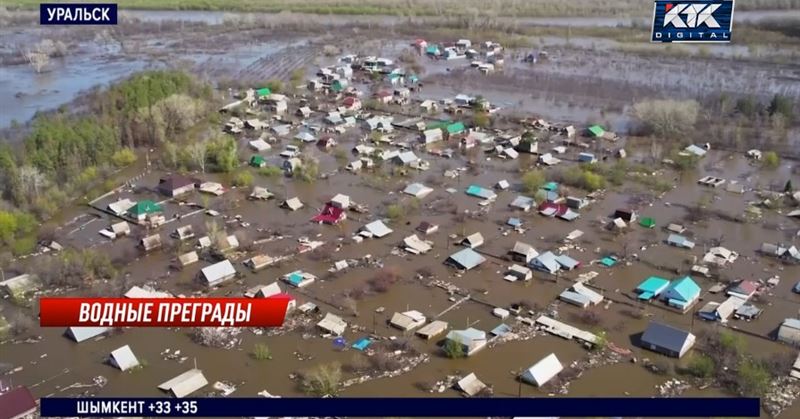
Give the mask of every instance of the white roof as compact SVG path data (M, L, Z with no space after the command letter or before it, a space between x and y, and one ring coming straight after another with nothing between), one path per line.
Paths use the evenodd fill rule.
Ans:
M363 227L364 230L370 233L375 237L381 238L393 232L394 231L389 228L380 220L376 220L368 224Z
M182 398L194 392L207 385L209 383L200 369L192 369L182 374L159 385L158 388L164 391L171 392L176 398Z
M247 290L244 296L249 296L254 297L259 295L257 294L261 294L260 296L265 298L274 295L283 293L277 281L267 285L258 285Z
M474 373L470 373L457 382L457 386L465 393L469 396L473 396L479 393L488 386L480 381Z
M171 298L172 296L170 293L156 290L150 287L144 287L134 286L123 295L127 298Z
M403 191L404 193L418 198L422 198L430 194L433 190L432 188L428 187L421 183L412 183L407 186Z
M588 298L593 304L597 304L603 301L603 296L595 291L587 287L583 283L578 282L573 285L573 290L577 293L582 295Z
M390 324L401 329L405 330L409 330L420 326L426 322L426 318L423 314L415 310L399 313L394 313L390 321Z
M405 238L404 241L405 246L419 253L425 253L433 249L430 243L422 240L415 234Z
M321 321L317 323L317 326L331 333L339 335L343 334L347 327L347 323L340 317L336 315L331 313L327 313Z
M221 280L226 277L236 274L236 270L230 261L227 259L212 265L206 267L201 270L202 274L206 280L210 283L214 283Z
M111 352L110 357L113 364L123 371L133 368L139 365L139 361L134 354L128 344Z
M67 332L76 342L80 343L84 341L101 335L109 331L111 329L108 327L71 327L67 329Z
M303 203L296 197L289 199L285 201L284 205L288 208L292 210L296 210L301 208L303 207Z
M523 380L537 386L541 386L545 384L563 370L563 366L554 353L552 353L526 370L522 375Z
M117 214L122 214L126 212L136 204L129 199L125 198L126 199L121 199L115 202L108 205L108 209Z
M250 147L258 151L265 151L271 149L271 145L262 139L258 139L249 142Z

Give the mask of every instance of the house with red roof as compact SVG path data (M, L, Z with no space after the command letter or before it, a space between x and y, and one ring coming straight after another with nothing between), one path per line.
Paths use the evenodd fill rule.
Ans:
M319 214L312 218L312 221L319 223L334 225L346 219L346 213L344 209L336 206L329 202L325 206Z
M18 387L0 395L0 418L7 419L15 419L32 418L36 415L37 403L30 390L26 387Z
M351 111L356 111L361 109L362 105L360 99L356 97L352 96L347 96L343 101L343 106L346 110Z

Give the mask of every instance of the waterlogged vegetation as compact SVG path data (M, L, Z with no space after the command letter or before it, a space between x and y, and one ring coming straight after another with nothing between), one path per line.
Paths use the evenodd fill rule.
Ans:
M93 91L85 99L88 108L84 112L72 113L63 108L53 113L40 115L32 121L30 132L23 138L21 147L10 146L6 140L0 148L0 196L8 209L0 210L0 239L13 254L23 255L31 252L35 247L39 223L53 216L68 203L106 191L117 186L112 179L117 170L136 163L138 159L134 150L149 147L164 147L168 153L177 149L171 142L181 138L200 121L209 119L211 92L209 87L196 82L186 73L175 71L155 71L138 74L107 89ZM237 163L233 141L213 141L208 150L211 162L217 170L230 171Z

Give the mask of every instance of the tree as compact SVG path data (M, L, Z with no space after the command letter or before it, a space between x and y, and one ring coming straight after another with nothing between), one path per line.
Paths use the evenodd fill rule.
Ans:
M713 376L716 370L716 366L714 361L711 357L701 354L693 354L687 367L687 372L692 375L699 378L709 378Z
M526 192L530 194L535 194L544 184L546 180L544 173L540 170L531 170L525 173L524 173L521 179L523 187Z
M341 364L335 363L319 365L304 375L303 384L303 388L306 394L321 397L328 397L335 396L340 390L342 375Z
M780 164L780 158L776 152L772 151L768 151L763 154L762 159L762 165L767 168L773 169L777 168Z
M466 356L466 353L464 349L464 345L456 339L447 339L442 348L446 356L452 359L462 358Z
M239 164L237 154L237 145L235 140L229 136L222 136L210 144L208 152L215 164L215 170L226 173L233 171Z
M788 179L784 187L784 192L786 193L790 193L794 191L793 186L791 179Z
M208 144L204 141L199 141L191 144L186 148L187 152L195 166L200 169L202 173L205 173L206 167L206 163L208 155Z
M44 189L47 184L47 177L34 166L23 166L19 168L18 175L19 185L24 195L28 200L29 202L37 198Z
M402 205L398 204L392 204L387 207L386 211L387 217L393 220L398 220L404 217L405 211Z
M133 150L127 147L119 150L112 155L111 160L114 165L120 168L128 166L132 164L137 160L137 156Z
M670 100L651 100L634 104L634 114L646 130L661 138L672 139L678 138L685 134L691 132L696 122L699 112L699 104L693 100L684 101Z
M739 365L737 374L739 391L742 395L755 397L763 395L768 390L770 379L770 375L763 365L751 359L745 359Z
M473 124L478 127L482 128L486 128L491 124L491 120L488 113L482 111L476 112L473 116Z

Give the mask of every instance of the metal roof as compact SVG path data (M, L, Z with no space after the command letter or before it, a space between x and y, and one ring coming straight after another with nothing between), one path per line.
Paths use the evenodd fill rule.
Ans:
M563 366L554 353L550 354L529 368L523 373L521 379L537 386L541 386L545 384L563 370Z
M113 364L123 371L133 368L139 365L139 361L134 354L128 344L111 352L110 357Z
M473 268L481 264L487 260L484 257L470 248L466 248L459 251L450 256L448 259L463 268L468 270Z
M680 353L687 341L691 338L692 334L686 331L671 326L656 322L651 322L643 334L641 340L644 344L651 345Z
M101 335L109 331L112 328L106 327L71 327L67 329L68 335L73 338L76 342L80 343L84 341Z
M236 269L229 260L225 260L206 267L201 270L203 276L209 284L213 284L225 278L236 274Z
M170 392L177 398L182 398L194 392L207 385L208 383L201 370L197 369L192 369L182 374L159 385L158 388L164 391Z

